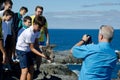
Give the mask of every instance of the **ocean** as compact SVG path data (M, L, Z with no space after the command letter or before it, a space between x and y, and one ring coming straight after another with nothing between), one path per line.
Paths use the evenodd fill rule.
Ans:
M98 42L98 29L49 29L50 41L51 44L56 44L56 48L55 46L54 50L59 51L61 51L70 50L74 45L75 44L79 41L80 41L82 37L84 34L88 34L92 36L92 40L96 45ZM111 43L112 47L116 50L120 50L120 30L116 29L114 32L114 37Z
M49 29L50 41L51 44L56 44L56 47L53 49L56 51L61 51L70 50L74 45L75 44L79 41L80 41L82 37L84 34L88 34L92 36L92 39L93 43L97 44L98 42L98 29ZM112 48L116 50L120 50L120 30L116 29L114 32L114 37L111 43ZM68 64L70 65L67 65L69 69L76 73L78 76L81 67L81 65L77 64L78 65L74 64L76 65L72 64ZM118 63L117 66L113 72L112 77L113 78L117 78L117 71L120 70L120 63Z

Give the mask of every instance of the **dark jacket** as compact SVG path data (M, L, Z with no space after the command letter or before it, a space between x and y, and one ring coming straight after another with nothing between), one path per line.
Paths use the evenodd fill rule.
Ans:
M22 17L17 16L19 15L19 13L15 13L13 17L12 28L16 35L17 35L18 31L22 28L20 27L19 26L19 22L20 22Z

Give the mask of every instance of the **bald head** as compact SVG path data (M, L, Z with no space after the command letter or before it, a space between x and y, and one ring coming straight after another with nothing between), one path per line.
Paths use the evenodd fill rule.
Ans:
M103 25L100 27L99 34L100 34L104 37L102 38L105 39L109 41L110 42L111 41L113 37L114 31L113 27L108 25Z

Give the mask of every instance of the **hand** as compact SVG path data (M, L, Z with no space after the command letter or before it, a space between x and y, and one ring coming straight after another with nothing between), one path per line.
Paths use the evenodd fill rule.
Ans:
M51 60L49 56L44 55L44 53L42 53L42 57L48 60Z
M48 61L49 59L51 62L51 58L48 56L46 56Z
M50 43L48 37L46 41L46 46L49 46Z
M3 59L2 63L4 64L8 62L8 60L6 56L7 55L3 55Z
M90 37L91 36L89 36L85 34L84 36L83 34L82 41L83 39L86 43Z
M49 42L47 40L46 45L47 46L49 46Z
M48 63L51 63L51 60L47 60Z

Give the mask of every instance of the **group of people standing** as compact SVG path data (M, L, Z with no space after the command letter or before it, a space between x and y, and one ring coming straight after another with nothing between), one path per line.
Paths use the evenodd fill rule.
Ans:
M43 11L43 7L41 6L36 6L35 11L35 15L29 16L28 15L24 17L24 16L28 11L27 7L22 6L19 11L20 12L15 13L11 10L12 8L13 2L10 0L5 0L1 6L0 15L0 80L3 80L2 70L4 66L5 65L7 64L8 65L4 67L7 67L8 69L12 69L11 68L10 64L13 62L19 62L21 70L21 73L20 80L31 80L33 79L34 67L34 59L36 62L37 68L35 69L39 71L39 69L41 62L42 59L40 58L42 57L46 59L50 60L49 58L45 56L39 48L40 45L45 45L45 43L48 47L49 43L49 35L47 25L48 25L47 22L46 18L43 15L42 17ZM44 36L46 36L46 44L45 41Z
M18 57L21 70L21 73L20 80L32 80L33 78L34 68L34 64L33 60L35 57L37 64L37 70L39 70L40 65L41 61L41 57L50 60L50 58L46 57L39 48L39 45L43 45L45 44L44 37L45 34L46 38L46 45L49 45L49 36L47 26L48 25L46 20L44 16L42 16L43 12L43 7L41 6L36 6L35 11L35 15L31 16L25 16L23 19L23 17L28 11L27 7L21 7L18 13L14 13L11 9L13 4L11 0L5 0L5 1L1 7L0 9L2 9L0 12L0 80L3 80L2 76L2 72L3 66L4 64L9 63L9 64L13 61L18 61L16 57ZM115 67L117 60L117 56L114 50L111 48L110 43L113 37L114 31L113 27L108 25L102 25L99 30L98 41L100 42L97 44L91 44L93 43L87 44L87 43L90 38L90 36L85 34L79 42L70 50L74 57L83 59L82 66L80 73L79 80L111 80L111 78L112 72Z

